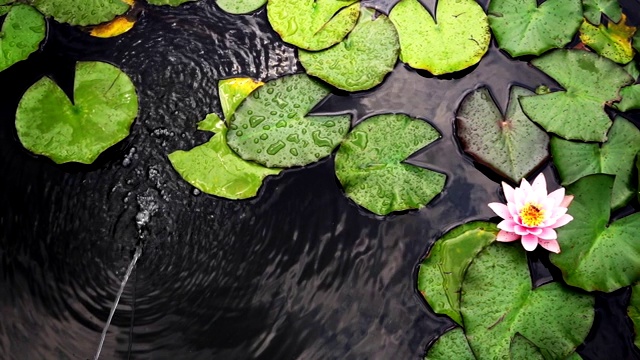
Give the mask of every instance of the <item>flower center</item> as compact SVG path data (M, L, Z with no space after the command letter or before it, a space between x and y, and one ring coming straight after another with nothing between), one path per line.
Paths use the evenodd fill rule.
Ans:
M544 210L541 209L541 207L535 204L528 203L520 210L520 216L523 224L530 227L537 226L543 221L544 217Z

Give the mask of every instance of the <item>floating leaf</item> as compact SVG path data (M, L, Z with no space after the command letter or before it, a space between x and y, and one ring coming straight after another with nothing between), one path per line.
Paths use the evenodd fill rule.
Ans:
M439 314L447 315L460 325L462 325L462 319L460 313L460 290L466 269L476 255L495 240L498 230L495 224L484 222L470 222L455 228L447 233L434 244L427 257L420 266L418 274L418 289L427 301L433 311Z
M604 13L608 18L614 22L620 21L622 10L617 0L582 0L583 4L584 12L584 16L591 24L599 25L601 21L601 14Z
M636 154L640 151L640 130L629 121L621 117L617 117L609 132L607 142L601 145L596 143L573 142L554 137L551 141L551 152L563 186L570 184L587 175L599 173L611 174L616 176L611 199L611 207L615 209L622 207L635 196L634 185L632 181Z
M101 24L113 20L116 16L124 14L129 8L129 4L122 0L32 0L31 3L41 12L47 16L53 17L56 21L70 24L84 26Z
M251 93L259 87L265 84L264 83L250 78L230 78L228 79L220 80L218 83L218 92L224 117L228 121L235 112L239 104Z
M465 151L477 161L488 166L502 176L506 177L515 182L525 177L544 162L549 156L547 148L549 141L548 135L529 120L520 107L519 98L535 94L527 89L513 86L511 90L510 100L506 116L502 116L498 107L494 102L487 88L481 88L467 95L461 104L456 117L457 134Z
M91 164L100 153L128 136L130 127L137 115L138 109L138 98L135 91L135 86L127 75L113 65L100 62L79 62L76 66L73 103L66 95L50 78L43 78L28 89L19 103L15 119L18 136L25 147L34 153L47 156L57 163L75 162Z
M235 14L245 14L253 12L257 10L267 3L267 0L216 0L216 4L224 11L228 13Z
M98 25L91 30L90 35L95 37L102 38L109 38L121 35L127 32L132 29L136 21L128 19L126 16L119 16L111 21L103 24Z
M550 260L561 269L566 283L590 291L610 292L629 285L640 279L640 243L637 238L640 231L640 213L635 213L615 221L609 225L610 215L611 192L614 182L614 176L598 174L585 177L567 187L567 192L576 196L567 211L575 219L561 228L557 229L558 237L562 250L561 254L552 254Z
M636 33L633 39L632 44L635 50L639 52L640 52L640 32L636 32Z
M634 329L635 334L634 343L637 347L640 347L640 284L636 284L631 287L631 295L627 312L629 317L632 321Z
M475 0L438 0L436 15L437 23L418 0L401 0L392 10L389 17L396 27L399 35L401 49L400 56L401 60L413 68L427 70L435 75L439 75L462 70L478 63L487 51L491 37L487 17L480 5Z
M469 346L463 331L461 328L454 328L439 337L435 343L430 348L426 356L425 360L476 360Z
M438 131L426 122L401 114L386 114L372 117L358 124L350 133L338 151L335 160L336 174L344 189L347 196L368 210L379 215L385 215L393 212L423 207L442 191L446 178L445 174L403 163L406 158L441 137Z
M636 61L632 61L630 62L624 66L624 70L629 74L631 75L633 79L637 81L639 76L640 76L640 70Z
M0 16L4 16L5 14L9 13L12 7L11 5L0 5Z
M612 61L589 52L578 50L556 50L532 61L533 65L553 78L564 87L565 91L561 91L521 98L520 102L523 110L528 117L539 124L546 130L570 140L596 141L601 142L606 141L606 134L612 122L604 110L605 103L619 99L619 89L633 81L630 75Z
M563 358L572 353L588 334L594 319L593 297L574 292L558 283L551 283L532 289L531 281L525 252L517 247L495 243L480 252L467 270L462 288L461 311L469 344L475 355L480 359L508 359L512 341L515 335L519 334L538 348L545 358Z
M560 48L571 41L582 20L582 8L580 0L548 0L538 6L536 0L491 0L489 7L489 23L500 48L508 52L511 56L534 55L539 55L553 48Z
M195 0L147 0L148 3L152 5L159 5L178 6L188 2L197 1Z
M609 22L607 26L603 25L595 26L585 20L580 27L580 37L581 41L602 56L606 57L618 63L625 64L629 62L633 59L634 53L631 42L633 36L636 31L635 27L626 25L626 16L623 14L619 23Z
M2 24L2 28L0 32L0 71L3 71L17 62L27 59L30 54L38 50L40 44L45 37L46 29L46 24L44 18L40 13L30 6L22 4L18 4L7 8L10 9Z
M624 87L620 90L621 101L613 106L620 111L639 110L640 108L640 84L637 84Z
M228 145L245 160L255 161L268 167L286 167L307 165L329 155L340 143L348 131L350 124L350 116L307 116L310 110L328 95L329 91L325 86L303 74L297 74L280 78L269 82L255 91L239 105L234 115L230 120L230 130L227 134Z
M299 49L299 60L309 74L317 77L338 88L349 91L355 91L368 90L381 83L386 75L393 70L398 57L399 47L398 35L393 24L386 16L382 15L373 20L374 11L363 8L358 24L344 41L328 49L318 52L310 52Z
M267 4L267 13L269 21L274 30L281 36L284 41L303 49L314 51L322 50L338 43L353 29L357 22L360 10L360 4L355 0L269 0Z
M510 360L545 360L539 349L532 343L524 337L516 333L511 342L510 349Z

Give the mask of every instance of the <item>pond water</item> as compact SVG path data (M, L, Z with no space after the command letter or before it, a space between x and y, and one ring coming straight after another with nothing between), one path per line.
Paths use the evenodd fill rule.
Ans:
M144 251L126 286L105 341L101 359L416 359L422 357L429 343L453 324L447 318L434 315L416 290L416 267L430 246L443 232L470 219L491 219L494 215L486 204L500 199L498 179L463 155L453 137L453 114L466 93L486 84L502 108L506 108L510 84L519 84L534 88L542 83L553 86L553 81L524 62L511 60L493 46L477 66L453 77L437 78L411 70L399 62L383 84L370 91L352 94L335 92L316 111L325 113L350 112L355 122L379 113L401 112L430 121L444 137L408 161L444 172L448 177L445 191L424 209L382 217L370 215L345 197L335 176L332 158L267 179L257 198L236 202L198 193L172 169L166 154L203 143L211 135L196 131L196 123L209 113L220 112L215 81L226 77L248 76L264 80L302 71L293 48L282 43L269 27L264 9L250 16L227 16L210 1L203 0L175 8L146 6L138 23L130 33L111 39L95 39L70 26L49 22L49 37L43 50L0 74L0 359L85 359L94 356L103 327L137 245ZM77 60L99 60L114 63L134 79L140 98L140 113L127 139L105 152L93 166L59 165L28 153L18 141L13 120L18 101L26 89L43 75L50 75L69 92L73 84L73 67ZM579 351L585 359L640 359L640 352L633 345L633 330L625 313L629 292L625 289L597 297L596 325ZM531 262L537 284L551 280L543 254L532 253ZM633 25L640 25L640 0L621 1ZM386 10L396 1L370 2ZM543 172L553 178L553 169L547 165Z

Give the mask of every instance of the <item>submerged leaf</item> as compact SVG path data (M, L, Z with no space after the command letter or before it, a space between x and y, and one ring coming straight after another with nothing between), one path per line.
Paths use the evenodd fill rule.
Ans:
M372 117L358 124L350 133L336 154L335 163L336 174L347 196L368 210L379 215L386 215L392 212L423 207L442 191L446 178L445 174L403 163L410 155L441 137L438 131L426 122L401 114L386 114Z
M585 20L580 27L580 37L581 41L602 56L606 57L618 63L625 64L629 62L633 59L634 53L631 42L632 38L636 31L635 27L626 25L626 17L623 13L619 23L609 22L607 26L603 25L595 26Z
M599 25L601 21L601 14L604 13L608 18L614 22L620 21L622 10L617 0L582 0L583 4L584 12L584 17L591 23L595 25Z
M128 136L130 127L137 115L138 109L138 99L134 85L128 76L119 69L110 64L99 62L80 62L76 64L73 104L60 87L48 78L43 78L27 90L18 106L15 121L18 135L24 147L34 153L47 156L57 163L76 162L89 164L93 162L100 153Z
M31 3L41 12L47 16L53 17L56 21L70 24L84 26L101 24L113 20L116 16L124 14L129 8L129 4L122 0L32 0Z
M38 50L40 44L45 37L46 29L46 24L42 15L32 7L24 4L19 4L8 7L9 11L2 24L2 28L0 32L0 71L5 70L17 62L27 59L30 54Z
M427 353L425 360L476 360L476 358L473 354L470 348L463 331L461 328L455 328L442 335L432 344Z
M491 37L487 17L480 5L475 0L438 0L436 15L437 23L418 0L401 0L393 8L389 17L396 27L399 35L401 49L400 54L401 60L413 68L426 70L435 75L439 75L459 71L478 63L487 51Z
M216 0L216 4L224 11L228 13L235 14L245 14L253 12L257 10L267 3L267 0Z

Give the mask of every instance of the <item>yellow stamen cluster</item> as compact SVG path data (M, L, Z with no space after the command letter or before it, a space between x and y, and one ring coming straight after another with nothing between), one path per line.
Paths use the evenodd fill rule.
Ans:
M523 224L530 227L537 226L541 224L544 219L544 210L537 204L528 203L520 210L520 217Z

